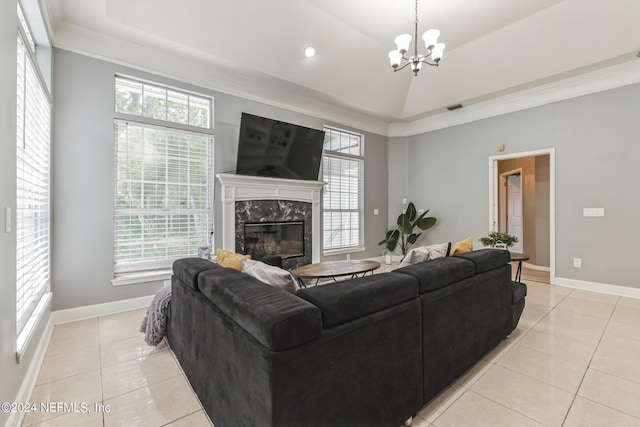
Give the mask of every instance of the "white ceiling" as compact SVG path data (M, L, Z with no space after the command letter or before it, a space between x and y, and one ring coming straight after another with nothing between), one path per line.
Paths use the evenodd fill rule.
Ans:
M395 35L413 30L414 6L413 0L136 0L43 0L44 9L48 12L54 46L129 65L223 92L245 96L320 116L330 110L350 121L371 120L387 124L408 122L443 113L447 105L460 103L466 106L632 60L640 49L640 0L419 0L419 35L430 28L438 28L447 46L440 67L425 67L416 78L408 69L393 73L386 56L393 47ZM318 51L314 58L304 58L303 47L312 43Z

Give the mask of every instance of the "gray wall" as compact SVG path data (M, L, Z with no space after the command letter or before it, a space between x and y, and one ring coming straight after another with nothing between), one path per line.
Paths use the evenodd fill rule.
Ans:
M388 201L388 210L389 214L388 221L388 229L392 229L396 227L397 221L397 217L406 206L403 203L403 199L407 199L408 181L408 148L409 146L407 137L395 137L389 138L388 151L389 196Z
M15 402L20 387L32 360L35 348L42 334L48 315L46 314L34 334L29 347L20 364L16 364L16 244L15 221L16 193L16 45L17 18L16 2L4 1L0 3L0 77L0 95L0 156L0 215L2 227L0 231L0 293L0 364L0 402ZM4 231L5 207L10 207L12 211L12 230L9 234ZM4 425L8 418L8 413L0 411L0 425Z
M478 239L488 231L488 157L498 154L497 144L506 144L506 154L556 147L556 276L566 278L636 288L640 288L632 258L640 237L640 228L637 223L637 213L640 209L640 200L637 196L640 181L636 171L640 163L640 128L637 124L640 113L640 85L632 85L492 118L409 137L409 198L430 208L439 221L438 225L429 231L429 241L455 241L471 235L475 246L480 246ZM602 218L584 218L582 212L583 207L604 207L607 215ZM573 257L582 258L582 268L573 268Z
M54 247L53 308L57 310L149 295L156 292L162 283L153 283L115 287L111 285L113 262L113 160L114 156L113 133L114 74L119 73L150 80L214 96L215 122L214 173L234 171L241 113L246 112L319 129L325 124L345 128L339 124L245 99L193 86L122 66L55 48L54 86L58 95L55 100L54 139L53 161L54 165ZM365 132L365 252L353 254L353 258L380 256L381 250L377 245L386 228L387 218L387 170L386 165L387 137ZM215 213L216 230L221 228L221 216L219 188L216 182ZM216 235L217 247L221 245L221 232ZM373 208L379 209L379 216L373 216ZM345 258L345 254L331 259Z

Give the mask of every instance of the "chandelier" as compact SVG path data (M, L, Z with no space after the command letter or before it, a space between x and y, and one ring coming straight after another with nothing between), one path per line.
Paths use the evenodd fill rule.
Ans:
M398 36L394 40L397 46L397 49L390 51L388 55L391 65L395 71L399 71L410 65L416 77L423 64L437 66L442 58L445 44L436 42L441 32L436 29L431 29L425 32L422 36L427 49L424 55L418 54L418 0L415 1L415 19L414 23L415 27L414 38L413 55L409 57L405 56L409 48L412 37L410 34L402 34ZM407 61L404 65L400 66L403 61Z

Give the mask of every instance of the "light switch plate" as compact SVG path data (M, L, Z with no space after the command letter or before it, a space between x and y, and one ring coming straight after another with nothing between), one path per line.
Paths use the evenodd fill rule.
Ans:
M605 216L604 209L605 208L583 208L583 216L588 217L603 217Z
M5 210L5 233L10 233L11 231L11 225L12 221L11 214L11 209L10 207L6 207Z

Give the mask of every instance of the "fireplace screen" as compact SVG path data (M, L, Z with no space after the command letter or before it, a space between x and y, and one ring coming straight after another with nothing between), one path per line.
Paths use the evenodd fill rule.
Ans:
M284 259L304 256L304 221L287 221L281 222L244 223L244 236L245 254L250 254L254 258L259 258L265 254L279 255Z

